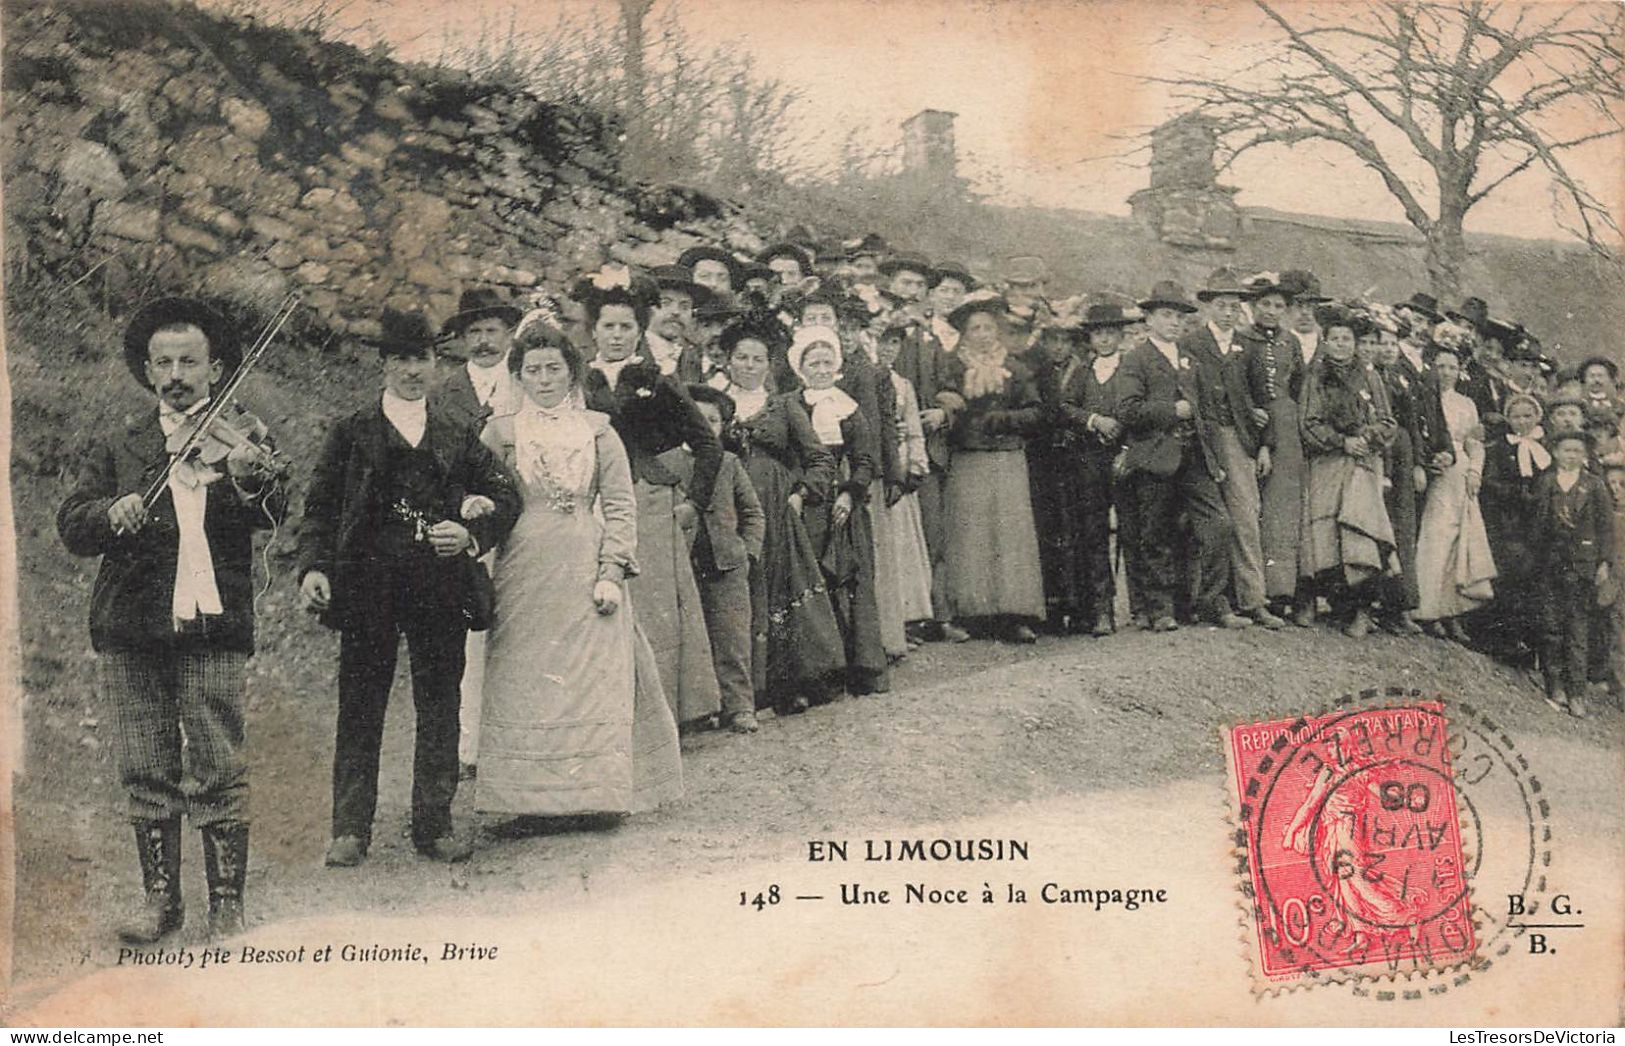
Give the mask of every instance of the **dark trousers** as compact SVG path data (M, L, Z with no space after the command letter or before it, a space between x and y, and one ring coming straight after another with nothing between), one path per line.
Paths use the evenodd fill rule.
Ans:
M752 611L749 567L712 573L698 578L702 606L713 659L713 665L721 693L722 712L730 717L755 710L752 664Z
M946 471L933 465L927 475L922 477L917 494L931 568L931 597L934 620L947 623L953 617L946 591L945 580L947 573L945 562L947 547Z
M1138 570L1145 613L1153 619L1174 614L1175 593L1181 583L1176 551L1180 544L1182 518L1188 523L1192 538L1188 550L1194 613L1213 621L1229 611L1229 552L1233 529L1220 490L1203 465L1199 447L1188 445L1179 468L1171 477L1137 472L1130 481L1140 555L1129 560L1130 571Z
M412 797L412 836L415 844L424 845L451 831L451 807L458 781L460 684L465 665L466 632L455 610L421 611L405 607L400 614L383 613L361 627L341 634L338 719L333 772L333 837L354 836L370 842L376 806L379 763L385 715L402 635L407 641L416 718Z
M1082 481L1079 545L1079 552L1084 560L1087 579L1088 613L1095 617L1112 614L1115 597L1115 582L1110 555L1111 513L1114 495L1112 469L1113 457L1109 449L1085 451L1081 459ZM1122 526L1122 512L1118 523Z
M1572 695L1584 696L1587 687L1591 621L1596 599L1593 569L1585 572L1571 564L1550 564L1542 574L1540 621L1544 638L1543 657L1546 688L1549 694L1561 689Z
M109 650L101 656L103 685L114 712L117 763L132 821L166 821L189 815L194 826L247 821L248 783L244 744L244 671L248 656L245 652L157 645L149 650ZM189 777L195 785L183 791L183 776Z

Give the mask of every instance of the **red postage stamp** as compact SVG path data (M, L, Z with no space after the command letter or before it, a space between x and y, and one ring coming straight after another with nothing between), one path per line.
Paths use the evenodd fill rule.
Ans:
M1250 903L1256 949L1255 971L1273 985L1334 970L1346 975L1409 974L1471 961L1476 946L1456 793L1442 704L1420 701L1406 707L1343 709L1322 716L1231 727L1225 736L1237 817L1236 843L1242 855L1243 893Z

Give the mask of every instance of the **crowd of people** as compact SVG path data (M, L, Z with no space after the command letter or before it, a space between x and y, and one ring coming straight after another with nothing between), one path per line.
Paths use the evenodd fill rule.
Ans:
M450 816L459 781L471 781L477 810L514 819L622 816L681 795L683 731L757 732L761 716L890 689L890 668L922 644L985 638L1032 644L1042 632L1109 637L1121 629L1337 627L1356 640L1378 630L1468 644L1536 673L1552 708L1583 718L1594 681L1619 691L1616 514L1625 499L1617 364L1602 354L1560 368L1531 333L1471 298L1448 310L1420 291L1395 304L1328 297L1312 273L1213 271L1193 295L1169 279L1132 298L1103 293L1051 300L1042 259L1013 258L993 284L958 264L895 251L875 234L834 246L792 237L749 257L709 244L647 272L609 265L523 307L491 289L469 288L441 330L421 313L386 311L380 323L381 397L332 426L308 489L298 535L301 598L341 635L329 866L360 865L372 844L383 722L401 636L407 642L416 715L410 835L421 855L456 862L473 850ZM198 301L166 298L132 320L124 344L130 371L160 399L157 414L96 444L58 522L70 550L104 556L92 608L92 639L108 667L145 891L125 939L152 942L180 925L178 824L186 812L204 829L212 933L239 929L247 831L241 676L253 642L251 534L287 512L283 478L251 443L215 465L180 469L156 499L139 492L238 355L217 314ZM181 791L180 723L193 789Z

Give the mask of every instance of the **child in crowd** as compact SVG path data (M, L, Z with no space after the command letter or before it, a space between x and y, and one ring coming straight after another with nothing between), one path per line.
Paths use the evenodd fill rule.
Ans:
M753 688L750 584L750 566L761 557L765 532L765 515L755 491L738 457L725 449L710 506L704 511L690 554L700 593L717 679L721 691L723 716L731 731L750 734L758 729ZM702 416L727 448L732 442L729 434L735 413L735 403L726 393L705 384L693 384L687 388Z
M1564 430L1553 435L1551 443L1555 467L1539 479L1535 486L1530 543L1540 557L1541 623L1544 636L1544 676L1547 703L1580 719L1586 716L1587 665L1592 613L1598 602L1598 590L1609 583L1613 540L1614 504L1601 478L1585 468L1590 444L1583 433Z

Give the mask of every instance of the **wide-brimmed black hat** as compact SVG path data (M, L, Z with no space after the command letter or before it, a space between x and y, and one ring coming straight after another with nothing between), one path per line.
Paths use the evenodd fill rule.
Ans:
M1234 296L1245 300L1253 297L1255 292L1247 286L1241 275L1232 268L1225 266L1214 270L1208 277L1206 286L1196 292L1197 299L1206 302L1221 296Z
M933 267L928 260L918 254L899 253L879 263L877 267L880 272L888 276L893 275L899 271L913 271L928 279L933 271Z
M1332 300L1322 293L1320 281L1313 273L1306 270L1288 270L1281 273L1275 289L1293 302L1303 304L1312 304Z
M1123 307L1116 303L1096 303L1089 306L1078 329L1083 332L1099 329L1128 327L1139 320L1125 315Z
M759 253L756 260L763 265L768 265L774 258L788 257L797 261L804 275L812 271L813 260L809 252L797 244L788 242L782 242L769 246Z
M731 302L716 295L695 306L694 318L697 323L725 323L733 321L743 315L743 310Z
M415 310L407 311L386 308L380 318L380 332L375 336L364 338L364 342L376 348L381 358L396 357L414 357L433 353L438 339L432 323L423 312Z
M443 327L444 334L452 336L459 335L468 325L482 319L499 318L511 328L516 327L523 315L522 310L507 301L501 293L493 288L473 288L465 291L460 295L457 312L447 319Z
M1480 330L1486 326L1489 319L1488 315L1487 304L1484 299L1477 297L1469 297L1464 299L1458 309L1445 311L1447 318L1467 321L1475 331Z
M1008 315L1010 306L1004 297L998 295L971 296L949 312L947 320L956 330L963 331L970 317L975 313L982 312L1001 317Z
M1157 308L1171 308L1181 312L1191 313L1197 311L1195 306L1190 303L1182 286L1176 282L1166 280L1155 283L1148 296L1138 303L1140 309L1148 313Z
M871 232L866 234L860 239L847 243L848 256L854 259L865 256L880 258L890 253L890 247L886 240L878 233Z
M946 279L953 279L959 281L967 291L977 289L978 282L965 266L961 263L949 261L940 263L933 268L928 277L930 287L934 288Z
M717 262L725 266L729 271L731 284L736 286L740 283L739 270L739 261L729 251L714 245L699 245L683 251L677 259L677 264L692 271L699 261L708 260Z
M231 327L222 314L200 299L176 296L157 299L138 308L127 324L124 337L124 349L127 366L140 384L149 389L153 387L146 374L150 340L159 329L176 324L189 324L201 330L210 345L210 359L222 363L222 376L231 374L241 361L241 351Z
M1438 309L1438 302L1434 296L1418 291L1413 294L1409 300L1392 305L1395 309L1408 308L1424 315L1434 322L1438 322L1443 318Z
M658 266L651 270L650 275L658 289L673 290L688 294L695 305L712 298L712 290L694 282L691 269L681 265Z

